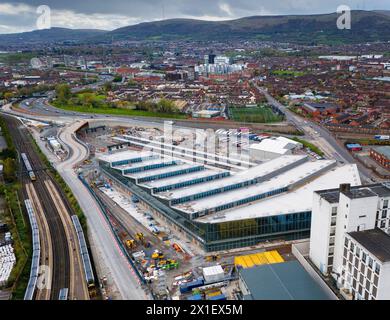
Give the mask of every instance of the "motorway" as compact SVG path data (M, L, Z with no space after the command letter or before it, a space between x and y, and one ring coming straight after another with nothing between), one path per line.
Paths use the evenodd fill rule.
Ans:
M304 134L312 139L321 148L328 158L337 160L342 163L356 163L358 167L360 175L363 181L372 182L371 178L372 174L369 169L365 168L362 164L358 163L349 152L345 149L343 145L337 141L330 131L316 123L300 117L291 111L268 93L266 89L260 87L256 84L254 84L257 90L265 96L269 104L277 108L285 114L286 120L294 125L298 129L304 132Z

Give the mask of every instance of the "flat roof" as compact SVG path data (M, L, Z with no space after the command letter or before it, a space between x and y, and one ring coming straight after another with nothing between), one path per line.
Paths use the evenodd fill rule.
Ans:
M175 199L197 194L204 191L218 189L227 186L262 177L290 165L307 157L305 156L296 156L283 156L248 169L244 171L233 174L231 176L218 180L174 190L167 192L162 192L155 195L167 199Z
M183 163L181 164L169 166L162 168L154 169L135 173L133 173L126 174L123 176L135 179L137 179L152 176L167 173L174 172L179 170L188 169L194 167L198 167L202 165L193 164Z
M351 186L351 190L354 192L355 190L368 189L376 195L380 197L390 197L390 186L386 188L386 185L379 183L381 184L375 184L360 186ZM339 188L334 188L336 189L320 190L316 191L316 193L320 195L323 198L330 203L337 203L339 202L340 190ZM371 196L371 193L367 195Z
M250 292L250 295L246 297L251 300L330 300L331 298L309 274L305 270L298 261L291 261L282 263L268 264L240 270L240 276L244 281Z
M281 137L274 138L272 137L263 140L259 143L255 143L250 145L250 149L253 150L258 150L262 151L278 153L283 154L294 148L301 143L298 142L287 138Z
M142 158L152 156L158 154L148 151L136 151L126 150L128 151L123 151L111 154L100 155L98 158L103 161L111 163L123 160L130 160L138 158Z
M126 170L126 169L141 168L146 166L158 164L169 163L175 161L178 163L184 162L181 160L172 158L168 157L169 158L160 158L156 159L152 158L138 162L115 166L115 169Z
M387 158L390 159L390 146L380 146L379 147L375 147L371 148L373 149L377 152L383 155Z
M352 188L348 190L344 191L340 191L349 198L352 199L357 199L362 198L375 197L378 195L369 189L371 188L365 187L364 186L360 188Z
M335 160L320 160L322 161L307 162L291 169L264 182L233 190L197 200L178 204L172 207L187 213L198 212L243 199L282 188L288 187L300 181L313 175L335 163ZM208 185L204 185L204 190L208 190Z
M380 229L376 227L376 229L361 231L352 232L348 233L349 235L366 249L378 259L382 262L390 262L390 236Z
M171 185L187 181L195 180L195 179L207 177L216 175L216 174L224 172L229 172L229 171L221 169L215 168L217 169L207 169L199 171L189 173L181 175L153 181L142 183L142 185L148 188L157 188Z
M316 179L297 189L286 193L269 198L264 199L254 203L230 210L213 214L198 218L195 221L203 223L217 223L233 221L237 220L271 216L283 214L288 214L311 211L312 207L313 192L317 190L321 190L333 188L342 183L351 183L351 185L361 185L359 173L355 164L349 164L341 167L337 167L322 175Z

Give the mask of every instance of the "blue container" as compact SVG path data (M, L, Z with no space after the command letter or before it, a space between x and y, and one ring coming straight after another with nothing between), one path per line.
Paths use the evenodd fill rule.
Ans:
M203 299L202 298L201 294L196 294L198 295L194 295L187 298L187 300L194 300L198 301Z
M216 300L214 301L223 300L227 300L225 295L224 294L220 294L220 295L210 297L208 300Z
M181 285L180 286L180 292L183 293L190 292L192 289L203 285L204 283L203 279L198 279Z

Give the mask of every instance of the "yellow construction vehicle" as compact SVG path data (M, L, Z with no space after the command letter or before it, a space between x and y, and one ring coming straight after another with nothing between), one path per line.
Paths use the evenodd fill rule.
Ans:
M126 241L126 246L130 249L134 249L136 247L136 243L135 240L131 239L127 240Z
M157 250L156 249L152 255L152 259L157 260L165 259L164 258L164 254L162 253Z
M144 241L144 237L143 233L136 233L136 239L142 242Z
M221 258L220 257L219 255L209 255L211 256L206 256L205 258L207 262L217 261Z

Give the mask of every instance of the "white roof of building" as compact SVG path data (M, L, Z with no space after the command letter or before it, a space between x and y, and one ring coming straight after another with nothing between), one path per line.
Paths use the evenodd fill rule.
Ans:
M207 182L207 184L203 184L195 185L166 192L156 194L156 196L163 198L170 199L180 198L185 196L192 195L208 190L212 190L235 184L261 177L278 170L286 166L290 165L307 157L304 155L288 155L277 158L271 161L268 161L254 167L248 169L244 171L233 174L231 176L218 180Z
M154 169L140 172L134 173L125 174L124 176L129 177L136 179L152 176L167 173L174 172L179 170L188 169L190 168L200 166L196 164L192 164L184 163L180 164L166 167L162 168Z
M149 151L136 151L126 150L128 151L124 151L111 154L100 155L99 158L100 160L111 163L123 160L129 160L138 158L142 157L148 157L156 154Z
M212 196L193 201L183 203L173 206L172 207L178 210L188 213L200 212L212 208L258 195L275 190L291 186L304 180L309 178L323 170L335 164L335 160L323 160L319 161L309 162L300 165L290 170L261 183L238 189L222 193ZM206 185L203 190L209 190Z
M293 140L283 137L278 137L276 138L270 138L262 140L260 143L255 143L250 145L250 149L252 150L256 150L281 154L285 154L290 150L298 146L300 144L299 143Z
M142 183L142 185L148 188L157 188L171 185L182 182L194 180L200 178L216 175L218 173L224 172L227 170L223 170L218 168L211 170L207 169L190 173L181 175L158 180L145 183Z
M315 191L336 188L343 183L349 183L353 186L361 185L359 173L355 164L349 164L341 167L337 167L305 185L287 193L269 198L237 208L209 215L196 219L197 222L208 223L216 223L270 216L300 212L311 211L312 207L313 192Z
M224 271L221 265L215 265L217 266L204 267L202 271L203 271L203 275L207 277L208 276L224 274Z
M115 166L115 169L126 170L126 169L130 169L141 168L146 166L158 164L169 163L173 161L177 161L175 162L179 163L183 162L181 160L168 157L169 158L163 158L153 159L153 158L145 160L139 162L131 163L123 165Z

